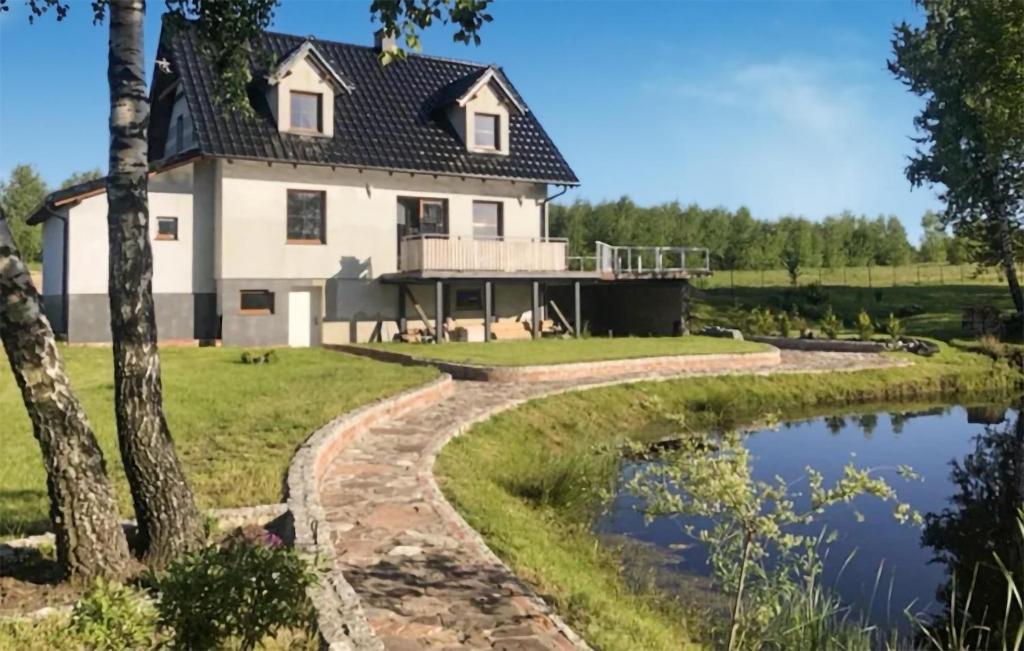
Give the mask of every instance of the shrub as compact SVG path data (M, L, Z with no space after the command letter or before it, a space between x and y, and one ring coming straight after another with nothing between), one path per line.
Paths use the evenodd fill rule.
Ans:
M278 362L278 357L276 352L272 350L260 354L254 353L248 351L244 351L241 356L240 361L244 364L268 364Z
M902 322L894 314L890 313L886 325L886 330L889 335L892 342L895 343L899 341L904 332L904 328Z
M770 334L775 328L774 317L770 308L763 308L755 307L749 314L746 321L746 327L749 332L756 335L765 335Z
M792 326L790 316L785 312L781 312L777 317L778 333L780 337L789 337Z
M796 330L799 336L803 336L807 328L807 321L801 314L797 307L794 305L791 310L789 316L790 324L791 328Z
M994 359L1001 359L1007 355L1007 346L996 337L992 335L984 335L978 339L978 348L980 352Z
M104 651L117 651L157 647L157 615L153 606L140 591L117 583L98 580L75 605L71 617L70 628L84 647Z
M820 326L823 333L830 339L836 339L843 323L835 313L831 305L828 305L820 321Z
M252 649L267 636L287 627L310 627L313 611L305 590L314 583L315 577L304 560L294 551L283 546L276 536L265 532L258 540L237 531L220 546L210 546L176 561L155 581L163 596L158 605L161 623L173 629L175 645L184 648L222 648L228 641L236 640L241 649Z
M863 309L861 309L856 320L856 326L858 337L862 341L866 341L870 340L875 330L873 322L869 314Z

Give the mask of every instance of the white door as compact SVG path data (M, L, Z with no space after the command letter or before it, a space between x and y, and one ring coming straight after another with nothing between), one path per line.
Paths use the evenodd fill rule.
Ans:
M289 293L288 312L288 342L290 347L309 347L311 343L311 294L307 291L293 291Z

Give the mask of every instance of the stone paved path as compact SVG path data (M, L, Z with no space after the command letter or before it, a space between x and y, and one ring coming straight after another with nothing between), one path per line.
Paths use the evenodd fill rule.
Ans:
M374 633L388 650L451 649L541 650L587 648L559 619L488 550L441 496L431 474L435 454L451 436L474 421L523 400L587 385L578 381L527 384L456 382L453 395L435 404L377 426L361 434L333 460L321 483L320 493L343 575L355 590ZM733 372L739 374L843 371L895 365L892 360L876 355L783 351L782 365ZM615 382L663 378L649 374L616 378ZM682 376L704 375L696 370Z

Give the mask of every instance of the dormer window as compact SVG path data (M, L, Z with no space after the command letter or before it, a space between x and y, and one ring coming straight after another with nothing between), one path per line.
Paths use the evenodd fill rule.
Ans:
M500 116L494 114L480 113L474 113L474 142L477 147L496 150L500 148L499 144L500 124Z
M296 91L290 91L290 104L291 130L318 133L323 133L322 107L323 105L322 94Z

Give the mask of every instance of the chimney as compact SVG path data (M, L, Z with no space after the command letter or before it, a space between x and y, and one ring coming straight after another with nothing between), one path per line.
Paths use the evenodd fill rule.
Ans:
M374 34L374 43L375 49L379 52L389 52L395 50L397 46L396 38L394 34L390 32L386 33L383 28L377 30Z

